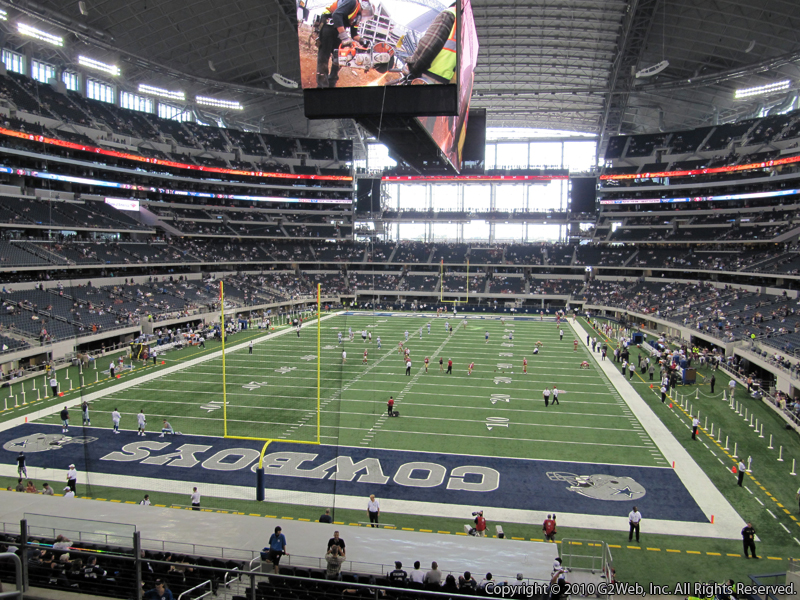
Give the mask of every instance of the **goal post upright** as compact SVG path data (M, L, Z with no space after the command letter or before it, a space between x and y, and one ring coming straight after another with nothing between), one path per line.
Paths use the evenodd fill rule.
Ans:
M223 436L227 438L227 397L225 351L225 326L224 303L224 288L223 281L220 279L219 299L220 297L220 327L222 355L222 378L223 400L223 419L224 429Z
M317 381L317 398L316 402L317 422L316 434L317 438L317 444L321 443L321 412L320 408L321 404L321 285L319 282L317 285L317 367L316 371Z

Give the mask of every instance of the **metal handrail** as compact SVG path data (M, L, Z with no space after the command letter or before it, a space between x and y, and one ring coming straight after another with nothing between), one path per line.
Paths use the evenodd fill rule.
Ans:
M13 598L21 600L23 599L24 584L22 570L22 564L20 559L16 554L9 552L0 553L0 561L8 559L11 559L15 567L15 583L17 590L8 592L0 592L0 599L11 599Z
M189 594L194 591L208 585L209 590L205 593L196 597L195 600L199 600L206 597L213 592L211 580L207 580L183 592L178 596L178 600L182 600L185 595Z

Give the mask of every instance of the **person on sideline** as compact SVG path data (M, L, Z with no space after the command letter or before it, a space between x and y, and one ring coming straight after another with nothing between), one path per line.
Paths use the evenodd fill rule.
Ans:
M377 501L374 494L370 495L367 508L368 512L369 521L372 527L376 527L379 522L380 509L380 505L378 499Z
M198 491L197 487L193 487L193 491L190 498L191 505L193 511L199 511L200 509L201 494Z
M642 519L642 515L638 510L636 506L634 506L632 511L629 514L629 523L630 527L629 534L629 542L632 541L633 535L635 531L636 537L636 542L639 543L640 533L640 524Z
M758 559L759 558L756 553L756 548L754 539L755 537L755 530L752 526L752 523L748 521L745 528L742 529L743 547L745 558L750 558L747 552L751 552L754 559Z

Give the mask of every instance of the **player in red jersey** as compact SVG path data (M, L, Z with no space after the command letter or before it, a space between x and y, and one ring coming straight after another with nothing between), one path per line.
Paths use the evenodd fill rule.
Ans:
M425 372L428 373L429 357L425 357L424 362L425 368Z
M574 345L574 351L577 351L578 347L578 340L574 340L573 347Z
M471 362L468 367L468 375L472 375L471 374L474 368L474 362Z
M363 357L362 364L367 364L368 362L368 351L366 348L363 353Z
M527 358L523 358L523 373L526 374L527 374L527 367L528 363Z

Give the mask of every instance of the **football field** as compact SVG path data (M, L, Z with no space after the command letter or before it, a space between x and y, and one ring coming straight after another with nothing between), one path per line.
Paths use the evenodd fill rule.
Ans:
M478 319L438 318L434 316L342 315L321 322L321 343L319 432L321 444L457 454L644 466L667 466L664 458L581 343L574 350L574 331L563 323L563 341L555 321ZM227 435L264 439L314 442L317 434L317 330L315 322L303 328L299 337L292 331L255 342L252 353L247 345L225 353L227 406L223 406L221 356L114 393L92 403L93 418L104 421L115 407L122 413L122 429L136 429L136 414L143 409L151 430L160 430L163 418L181 433L223 437L227 417ZM558 388L558 403L545 406L542 390ZM387 400L393 395L399 418L387 418ZM399 343L410 350L411 370L408 376ZM372 342L361 341L364 329L372 334ZM236 335L228 337L228 347L237 347ZM445 373L449 360L453 363L452 375ZM523 371L523 359L528 361L527 375ZM58 422L57 413L45 422ZM586 359L589 369L579 366ZM468 364L475 363L469 376Z
M346 312L322 318L308 323L300 330L248 331L228 336L224 357L218 346L161 355L158 366L148 366L142 374L81 396L89 403L92 423L79 428L81 397L70 399L71 427L62 433L57 406L38 412L23 423L13 423L0 433L0 444L10 454L24 449L41 478L51 478L70 460L97 485L134 490L175 493L197 484L212 497L249 500L256 495L255 471L263 456L265 499L285 505L357 509L371 493L381 497L389 513L449 517L468 513L476 507L490 508L498 521L522 523L539 522L548 511L557 511L579 528L620 529L633 503L647 511L653 531L730 538L740 520L610 359L604 363L578 336L581 327L548 319L471 314L467 320L430 314ZM111 413L116 408L123 415L119 435L111 431ZM137 413L147 415L147 435L137 436ZM160 435L164 419L179 435ZM387 402L392 396L396 416L388 416ZM409 349L411 368L406 369L405 349ZM542 394L546 388L551 392L547 406Z

